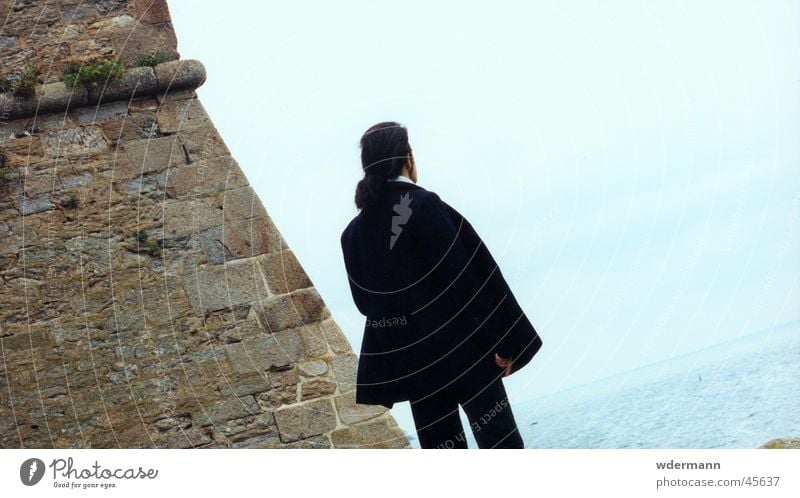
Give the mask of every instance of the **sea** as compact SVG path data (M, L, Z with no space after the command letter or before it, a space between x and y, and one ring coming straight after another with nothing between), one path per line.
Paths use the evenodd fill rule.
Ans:
M744 336L716 345L556 393L513 404L514 414L527 448L755 448L774 438L800 435L800 321L765 331Z

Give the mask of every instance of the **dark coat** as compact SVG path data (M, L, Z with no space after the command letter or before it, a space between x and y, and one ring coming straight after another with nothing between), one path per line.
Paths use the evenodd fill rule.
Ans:
M392 406L394 402L420 398L441 388L461 388L485 384L504 372L495 362L494 353L514 358L513 371L517 371L529 362L541 347L543 342L515 299L494 259L469 222L435 193L408 182L389 182L385 194L378 205L357 215L342 232L341 243L353 301L366 320L357 373L356 403Z

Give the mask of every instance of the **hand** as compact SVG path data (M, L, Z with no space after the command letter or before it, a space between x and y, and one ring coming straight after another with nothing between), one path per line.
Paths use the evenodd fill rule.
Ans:
M498 366L506 368L505 369L504 377L510 375L513 361L513 358L506 358L500 357L496 352L495 357L495 361Z

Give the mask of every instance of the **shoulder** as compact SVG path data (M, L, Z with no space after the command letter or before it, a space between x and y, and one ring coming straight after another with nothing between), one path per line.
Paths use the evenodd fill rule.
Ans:
M361 212L359 214L352 218L342 232L340 236L340 242L344 243L347 238L352 234L353 229L358 222L361 216Z
M412 201L417 207L433 209L440 209L447 206L437 193L423 188L408 191L408 195L412 198Z
M447 218L454 221L460 221L463 217L458 211L445 201L434 191L425 190L420 192L419 201L416 205L424 210L429 210L434 213L438 213L442 216L447 215Z

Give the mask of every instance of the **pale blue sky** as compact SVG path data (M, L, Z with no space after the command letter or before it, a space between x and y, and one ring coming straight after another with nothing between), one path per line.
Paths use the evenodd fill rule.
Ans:
M469 218L495 255L513 290L545 342L530 367L506 380L512 402L542 395L800 318L800 238L798 218L800 206L800 14L797 1L653 2L273 2L239 1L229 3L169 1L182 58L199 58L207 68L208 80L197 92L239 163L357 351L364 323L351 301L339 244L340 232L356 212L352 199L360 171L358 140L365 128L384 119L406 124L419 169L419 184L437 193ZM411 432L406 412L401 422Z

